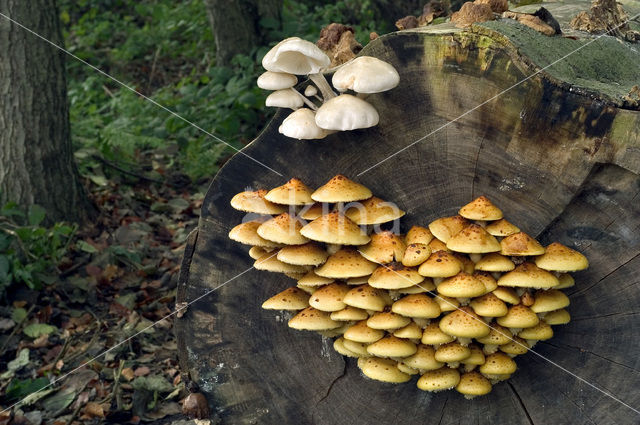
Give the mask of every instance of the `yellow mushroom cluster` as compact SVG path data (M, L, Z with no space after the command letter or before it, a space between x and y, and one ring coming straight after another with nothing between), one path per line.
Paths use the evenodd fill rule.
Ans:
M366 377L384 382L401 383L418 374L417 387L426 391L456 390L469 398L490 393L493 384L508 378L516 371L515 356L526 353L536 342L553 337L553 326L569 323L569 298L560 290L575 285L569 272L587 269L588 261L582 254L559 243L552 243L546 247L505 219L501 210L483 195L460 209L458 215L436 219L426 227L414 226L403 236L388 230L372 230L373 225L387 227L405 214L399 208L374 196L368 188L339 174L314 192L295 177L276 189L241 192L233 197L230 204L238 210L260 214L262 218L240 224L229 232L230 239L253 246L248 253L255 259L255 269L284 273L298 283L266 300L262 308L292 311L295 315L287 322L290 328L317 332L326 337L335 337L334 350L345 356L358 358L358 366Z

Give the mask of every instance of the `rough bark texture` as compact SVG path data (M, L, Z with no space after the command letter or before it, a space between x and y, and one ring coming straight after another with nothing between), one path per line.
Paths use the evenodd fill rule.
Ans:
M0 16L0 134L0 204L11 200L23 206L38 204L46 208L49 221L83 221L93 212L93 208L87 199L72 156L64 60L64 53ZM62 40L57 10L54 0L0 0L0 11L56 44L61 44Z
M236 1L224 0L205 0L207 12L214 36L216 47L216 64L227 67L235 54L249 54L253 48L265 44L263 27L259 24L261 19L268 19L279 24L281 18L282 0L240 0Z

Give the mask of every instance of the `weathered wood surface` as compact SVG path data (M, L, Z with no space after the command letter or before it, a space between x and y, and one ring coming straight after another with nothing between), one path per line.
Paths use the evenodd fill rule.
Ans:
M467 424L637 424L640 418L635 412L532 353L517 358L519 369L508 382L496 385L490 395L469 402L453 391L433 395L416 389L415 383L393 386L362 378L353 360L346 360L331 349L331 342L313 334L287 329L286 318L259 308L263 300L295 282L279 275L251 270L234 279L252 266L246 248L227 239L227 233L243 216L229 206L230 197L247 188L272 188L295 176L316 188L337 173L344 173L370 187L380 197L394 201L407 212L404 229L453 212L474 197L484 193L501 206L507 217L545 243L556 240L585 252L592 264L587 271L576 274L577 286L570 291L573 322L556 330L555 338L534 348L536 352L635 408L640 408L640 287L640 112L617 108L611 97L567 88L570 81L559 82L546 73L535 76L367 172L360 173L540 69L524 59L509 41L486 27L469 32L404 32L388 35L367 46L364 53L392 62L402 75L399 88L369 98L382 115L380 125L370 130L335 134L321 142L297 142L279 135L277 129L285 115L282 111L244 152L283 174L279 176L240 154L231 159L214 179L204 202L198 233L186 255L177 301L190 301L215 288L221 288L194 303L176 324L182 363L209 398L214 416L225 424ZM640 61L620 65L640 67Z

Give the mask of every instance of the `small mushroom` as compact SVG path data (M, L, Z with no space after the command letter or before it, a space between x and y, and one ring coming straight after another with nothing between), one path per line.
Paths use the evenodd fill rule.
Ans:
M417 387L422 390L427 391L436 392L451 389L456 387L461 379L458 370L447 367L443 367L438 369L425 372L417 382Z
M338 212L332 212L314 220L310 223L304 226L300 231L303 236L309 239L330 244L349 245L365 245L370 241L370 237L364 233L359 226Z
M345 215L359 225L370 225L381 224L396 220L405 215L405 212L401 210L398 206L393 203L384 201L376 197L372 197L364 201L355 203L355 201L347 205L345 211Z
M468 298L481 296L486 293L486 290L484 284L473 276L464 272L460 272L454 276L446 279L437 286L438 293L445 296L455 298Z
M422 344L435 346L451 342L456 339L452 336L447 334L442 331L439 326L439 321L435 321L426 326L423 331L423 335L421 340Z
M230 203L233 208L241 211L262 214L279 214L284 212L287 210L286 206L275 204L265 199L267 192L266 190L259 190L255 191L247 191L236 194L231 200Z
M551 271L568 272L583 270L589 266L588 261L584 255L559 243L555 242L546 247L545 253L535 258L535 262L537 266L543 269Z
M423 371L436 370L442 367L445 363L440 362L435 359L435 349L429 345L419 344L416 353L403 359L401 362L410 367Z
M398 263L394 263L392 264L384 265L377 267L368 280L369 285L375 288L386 289L390 289L392 290L410 287L420 283L424 280L424 276L421 276L416 269L406 267Z
M374 356L381 357L407 357L416 353L417 347L414 343L408 340L398 338L392 335L388 335L383 338L367 346L368 353Z
M386 311L374 313L367 321L367 326L373 329L386 330L395 330L406 326L411 323L411 319L392 312Z
M387 304L387 300L385 292L379 289L373 288L368 285L361 285L350 290L344 297L343 302L348 305L366 310L383 311Z
M346 284L334 282L334 283L324 286L316 290L311 296L308 301L310 306L315 308L318 310L328 312L336 312L342 310L347 306L343 301L345 295L350 289ZM332 320L336 320L333 317Z
M453 276L459 273L462 269L462 265L459 260L450 253L446 251L437 251L432 253L426 261L420 265L418 272L423 276L435 278L444 278Z
M477 270L491 272L507 272L512 270L515 268L515 264L509 258L502 255L496 252L492 252L484 255L480 260L475 263L475 269Z
M446 246L451 250L463 253L478 254L493 252L498 252L501 250L501 246L495 237L491 235L482 227L476 224L471 224L449 239Z
M353 202L367 199L372 197L372 193L367 187L352 180L343 175L336 175L329 180L329 181L312 193L311 197L315 202L336 203Z
M274 107L287 108L291 109L296 110L304 105L304 102L298 94L294 91L290 89L284 89L280 90L277 90L272 93L266 98L265 102L265 106L270 107Z
M493 236L504 237L520 232L520 229L506 220L507 219L501 219L488 224L485 229Z
M427 319L437 318L440 314L441 311L439 305L430 297L424 294L410 294L394 302L391 308L393 312L407 317Z
M545 250L540 243L530 236L523 232L519 232L506 237L500 242L501 248L501 254L507 256L532 256L544 254Z
M434 237L430 230L427 228L419 226L412 226L410 230L407 233L405 237L405 241L407 245L413 244L415 243L428 244L432 241Z
M471 399L477 396L485 395L491 392L492 386L488 379L479 373L474 371L461 374L460 381L456 387L457 391L465 395L465 399Z
M345 339L348 339L356 342L365 343L369 344L377 341L384 337L385 332L381 330L373 329L367 326L367 320L362 320L347 329L344 334Z
M402 263L404 266L411 267L419 266L421 264L431 255L431 250L427 244L421 243L412 243L407 245L402 257Z
M319 266L325 262L329 255L327 251L316 243L310 242L302 245L292 245L286 246L280 249L277 254L278 260L290 264L300 265Z
M292 74L280 72L275 72L267 71L258 77L257 82L258 87L267 90L281 90L291 88L295 86L298 80L296 76Z
M398 369L396 361L392 360L373 357L363 358L359 359L358 364L359 367L365 376L375 380L392 383L401 383L409 381L411 379L411 375L402 372Z
M335 72L332 78L333 85L338 91L343 92L347 90L351 90L357 93L366 93L366 94L383 92L398 86L400 78L398 73L394 67L390 64L377 58L366 56L359 56L344 64Z
M501 286L531 288L551 288L557 286L559 283L558 278L552 274L538 267L534 264L529 262L524 262L516 267L515 269L501 276L498 280L498 285Z
M278 130L283 135L300 140L321 139L327 136L330 132L317 126L315 119L315 113L311 109L305 108L301 108L296 110L284 119Z
M311 330L315 331L335 329L343 325L341 324L343 323L332 320L329 313L318 310L312 307L308 307L288 321L288 326L294 329L301 330Z
M232 228L228 235L230 239L244 244L253 245L254 247L258 247L271 249L282 246L281 244L263 238L258 234L257 229L264 223L259 221L250 221L248 222L242 223ZM265 250L261 255L267 252Z
M258 235L265 239L278 243L290 245L296 245L308 243L310 240L303 236L300 232L303 227L303 223L297 218L287 213L283 213L269 220L268 220L260 225L257 230Z
M371 241L366 245L359 248L361 255L371 261L381 264L391 263L395 261L401 261L406 247L401 237L389 231L385 231L371 235ZM349 217L348 211L344 214ZM356 224L361 224L356 221Z
M312 190L299 179L295 178L291 178L288 182L269 191L265 196L267 200L278 204L299 206L298 205L315 204L311 196Z
M466 219L458 215L456 216L438 218L429 224L429 229L431 233L435 237L446 244L453 236L457 234L470 224Z
M446 363L450 367L457 368L461 362L471 356L471 350L466 346L461 345L459 342L451 342L446 344L441 345L436 349L435 354L435 359L439 362Z
M285 310L301 310L307 308L309 305L308 301L310 296L302 290L296 287L291 287L277 294L265 301L262 305L262 309Z
M315 269L315 273L320 276L336 279L344 279L354 277L370 275L375 269L377 265L361 256L357 251L351 248L344 248L329 257L323 265Z
M343 131L368 128L377 125L379 121L379 117L378 113L374 107L364 100L348 94L343 94L329 99L317 110L315 117L317 126L323 129Z
M496 206L485 196L480 196L464 206L459 211L459 215L469 220L493 221L503 219L503 212Z

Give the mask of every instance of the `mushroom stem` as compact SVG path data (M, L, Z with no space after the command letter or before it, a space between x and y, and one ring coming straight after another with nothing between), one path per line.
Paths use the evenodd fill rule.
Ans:
M319 101L322 103L323 102L324 102L323 98L319 96L317 94L312 96L314 97Z
M327 81L323 74L321 73L310 74L309 76L313 83L317 86L321 93L324 100L327 101L332 98L336 97L336 95Z
M293 87L289 89L291 90L302 99L305 104L310 108L315 111L318 109L316 105L303 95L294 88Z

